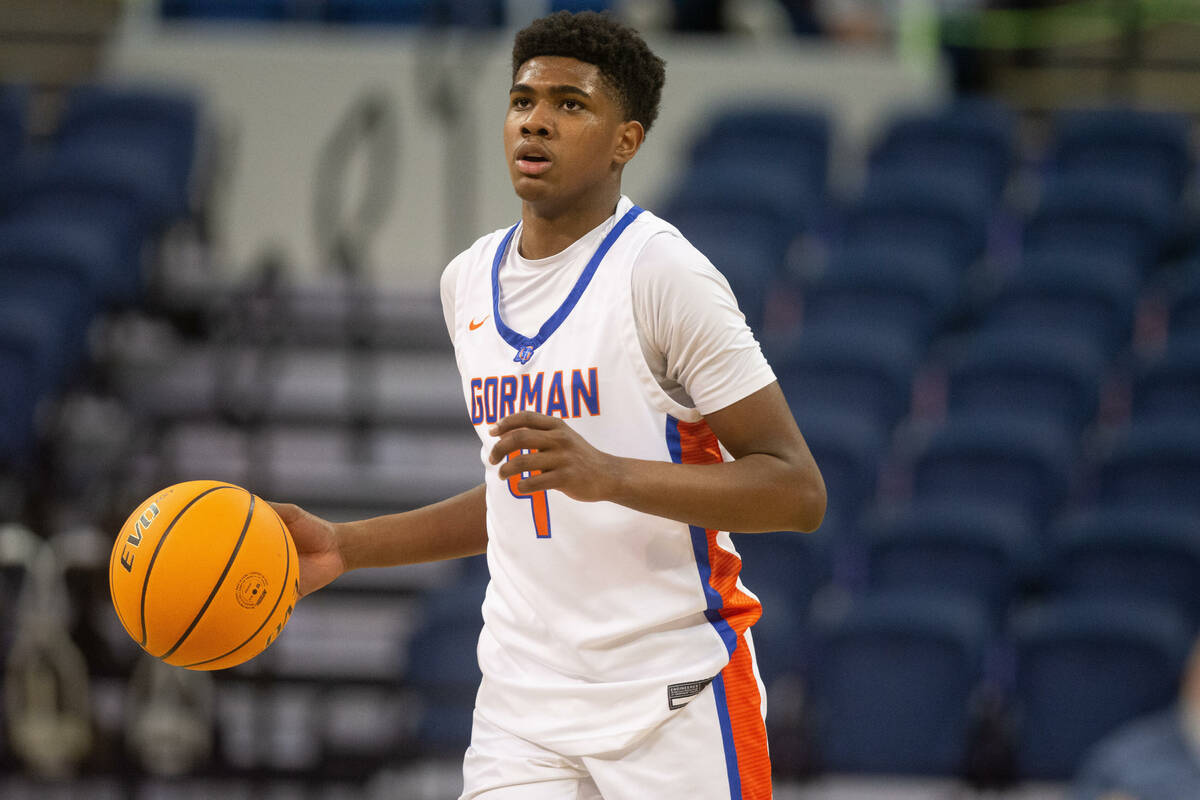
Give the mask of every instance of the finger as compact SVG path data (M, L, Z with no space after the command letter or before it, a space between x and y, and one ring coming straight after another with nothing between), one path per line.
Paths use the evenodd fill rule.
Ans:
M302 509L298 506L292 503L283 503L271 501L267 501L269 505L285 523L289 520L293 520L303 515Z
M499 420L499 422L489 428L489 433L498 436L519 428L529 428L541 430L549 430L563 424L560 418L551 416L528 410L511 414Z
M548 436L545 432L526 428L520 428L504 435L494 444L489 457L492 464L498 464L511 454L522 450L545 449L550 443Z
M551 451L545 451L533 449L527 452L517 451L511 452L501 457L500 468L500 477L504 478L516 473L551 469L555 468L562 461Z
M559 488L561 482L558 474L552 470L540 472L538 475L533 475L518 482L517 489L521 494L532 494L541 491Z
M537 453L528 453L515 457L511 457L501 466L498 474L502 480L526 472L553 470L554 465L545 454Z

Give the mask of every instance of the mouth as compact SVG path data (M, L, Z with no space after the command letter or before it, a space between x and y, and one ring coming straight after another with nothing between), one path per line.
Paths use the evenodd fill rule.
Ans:
M547 171L552 165L551 159L543 153L532 149L522 152L518 152L516 162L519 171L523 174L529 176L537 176Z

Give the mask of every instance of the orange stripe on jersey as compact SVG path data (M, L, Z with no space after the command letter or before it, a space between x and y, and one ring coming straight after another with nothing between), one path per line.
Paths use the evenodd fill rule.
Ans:
M734 633L740 638L743 633L761 617L761 604L754 598L738 588L738 577L741 566L741 559L717 545L717 531L707 530L708 548L711 570L710 584L718 593L723 601L721 615L729 624Z
M737 782L741 794L734 800L768 800L772 797L771 766L764 719L762 712L762 699L753 667L753 660L744 637L739 636L738 644L729 663L722 671L720 676L724 691L724 699L728 730L736 756Z
M741 563L737 556L718 545L718 531L691 526L692 539L708 607L705 613L730 653L730 660L712 684L725 747L731 800L770 800L772 795L770 762L762 710L762 698L754 671L754 661L743 633L761 616L761 607L757 600L737 587ZM673 460L683 464L714 464L723 461L718 440L705 422L687 423L672 419L668 421L667 437Z
M704 420L695 423L677 422L680 448L679 463L686 464L705 464L720 463L723 459L721 454L718 440Z
M721 599L720 616L727 621L735 636L739 637L761 617L761 606L758 601L739 589L737 585L741 566L740 558L717 545L718 531L708 528L705 532L710 573L708 583ZM690 423L679 421L677 425L679 434L679 464L711 464L723 461L718 440L705 421Z
M541 470L534 470L511 475L506 481L511 494L518 499L526 499L530 501L532 517L537 538L551 538L551 531L547 491L539 491L531 493L526 493L520 490L519 484L523 479L541 474ZM525 449L509 453L505 460L511 459L525 453L536 453L537 449Z

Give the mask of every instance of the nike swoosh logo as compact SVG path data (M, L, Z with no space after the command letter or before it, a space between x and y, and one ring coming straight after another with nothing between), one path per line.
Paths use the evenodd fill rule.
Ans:
M473 318L469 323L469 330L473 331L477 329L483 325L487 320L490 316L490 314L485 316L485 317L477 323Z

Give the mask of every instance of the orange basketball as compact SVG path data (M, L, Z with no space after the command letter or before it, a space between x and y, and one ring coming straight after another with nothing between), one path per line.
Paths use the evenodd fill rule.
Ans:
M109 574L111 595L118 616L127 633L148 653L170 664L201 671L233 667L259 654L276 639L288 621L299 597L297 552L288 530L270 505L238 485L202 480L178 483L151 496L136 509L122 527L111 554Z

